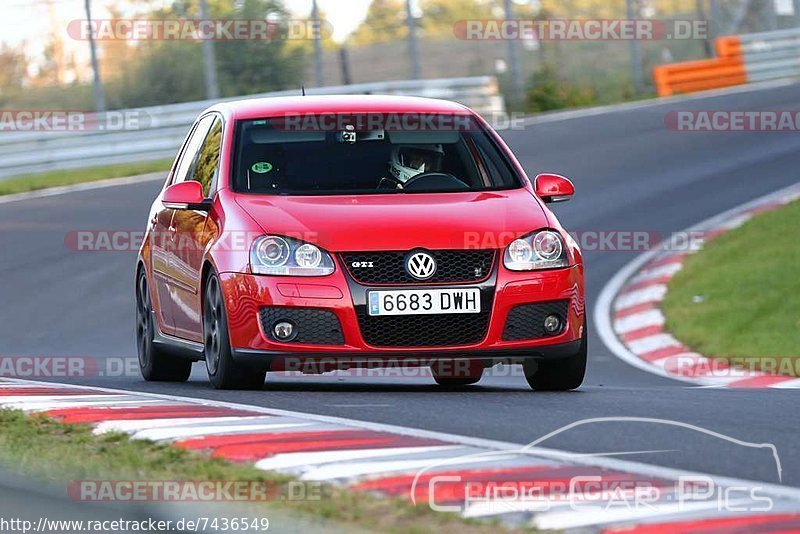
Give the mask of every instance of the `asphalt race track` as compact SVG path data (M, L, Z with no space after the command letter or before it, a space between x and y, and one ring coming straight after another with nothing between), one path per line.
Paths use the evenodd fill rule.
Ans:
M582 389L569 393L533 393L520 375L486 377L479 385L455 391L441 390L428 378L306 376L294 379L269 375L265 389L259 392L215 391L208 385L203 364L197 364L189 384L146 383L136 374L53 380L221 400L372 421L525 444L575 421L591 418L634 416L680 421L749 442L776 444L783 465L783 484L800 486L800 451L796 439L800 421L796 391L760 389L736 390L705 388L661 378L629 366L611 353L593 332L590 341L589 373ZM591 116L536 122L521 130L501 132L531 175L544 170L565 174L575 181L578 193L572 202L554 208L561 221L571 232L648 231L665 236L751 199L796 182L800 173L800 136L796 133L687 133L667 130L663 117L671 110L800 110L800 84L727 95L673 102ZM0 204L0 303L0 356L79 356L135 359L133 281L135 252L76 252L65 246L65 235L74 230L143 231L149 206L160 182L150 182ZM779 482L770 452L743 447L699 432L653 423L598 422L572 429L549 440L541 446L588 453L626 453L624 459L739 478ZM586 249L588 317L604 284L638 253Z

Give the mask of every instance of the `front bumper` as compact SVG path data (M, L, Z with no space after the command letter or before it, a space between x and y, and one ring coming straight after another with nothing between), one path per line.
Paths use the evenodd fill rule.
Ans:
M560 344L523 348L479 349L460 350L451 354L432 351L380 351L376 352L362 351L349 353L340 351L333 353L329 351L321 352L294 352L246 349L233 349L232 356L236 362L255 367L264 366L274 371L293 371L307 369L309 360L316 362L311 368L324 371L345 370L354 367L374 367L391 362L400 362L409 367L427 366L438 360L452 358L460 360L481 361L484 367L489 367L497 363L521 364L526 360L553 360L573 356L580 351L581 339Z
M575 354L578 350L585 323L585 308L582 265L565 269L522 273L508 271L501 266L496 266L491 278L482 284L464 285L457 287L481 287L491 311L485 335L480 342L449 346L375 347L365 341L359 320L359 310L370 287L357 284L341 269L326 277L314 278L260 276L240 273L221 273L220 279L226 302L234 359L244 362L268 365L281 358L305 358L310 359L333 358L357 363L369 360L407 361L446 357L500 361L518 361L530 358L558 358ZM340 322L344 343L327 345L277 342L266 334L259 318L259 311L265 307L309 308L333 312ZM506 341L503 334L509 312L520 304L568 300L567 324L560 334L543 338ZM412 288L423 289L427 286L419 285Z

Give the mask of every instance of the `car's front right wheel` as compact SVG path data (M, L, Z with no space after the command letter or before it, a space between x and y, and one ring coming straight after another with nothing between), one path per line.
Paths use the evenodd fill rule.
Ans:
M216 389L262 389L267 372L236 364L233 360L228 328L227 317L221 287L217 276L213 273L207 280L204 296L203 313L204 348L206 366L210 383Z
M523 366L524 375L530 387L537 391L567 391L577 389L583 383L587 362L587 330L585 326L578 351L573 355L553 360L526 360Z

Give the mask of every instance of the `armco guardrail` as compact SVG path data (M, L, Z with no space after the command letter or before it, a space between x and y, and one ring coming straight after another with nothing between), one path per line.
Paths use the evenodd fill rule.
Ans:
M715 45L718 57L712 59L663 65L655 68L653 72L655 84L659 97L762 81L800 77L800 29L792 29L721 37L716 40Z
M140 126L136 128L79 131L75 132L0 132L0 180L15 176L46 171L72 169L103 165L163 159L172 157L184 138L192 122L202 110L212 105L213 101L194 102L117 111L115 115L136 117ZM308 95L353 94L382 94L431 97L452 100L462 103L482 114L501 113L506 109L495 77L476 77L394 81L306 89ZM233 99L299 95L299 89L244 96Z

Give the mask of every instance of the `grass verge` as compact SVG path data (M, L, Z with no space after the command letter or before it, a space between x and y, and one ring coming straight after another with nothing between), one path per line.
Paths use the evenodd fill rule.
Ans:
M25 476L66 486L72 480L177 480L256 481L286 485L292 478L278 474L259 470L247 464L237 464L163 444L131 439L125 434L115 433L96 436L88 425L64 424L41 415L26 416L22 411L0 409L0 464ZM464 520L456 515L433 512L425 503L415 507L405 499L383 497L363 492L353 492L331 485L324 485L319 500L288 500L280 502L256 503L267 514L280 508L281 513L289 512L334 526L358 528L383 532L440 532L491 533L500 530L498 523L481 523Z
M145 162L138 162L81 169L57 171L50 171L43 173L27 175L0 181L0 195L4 195L27 192L52 187L63 186L114 178L119 178L154 172L167 171L172 164L172 160L156 160Z
M800 254L800 240L797 235L800 218L800 200L777 210L760 214L738 228L723 234L712 240L699 253L689 256L683 268L669 283L669 290L663 304L667 328L681 341L706 356L726 359L734 363L771 372L800 376Z

